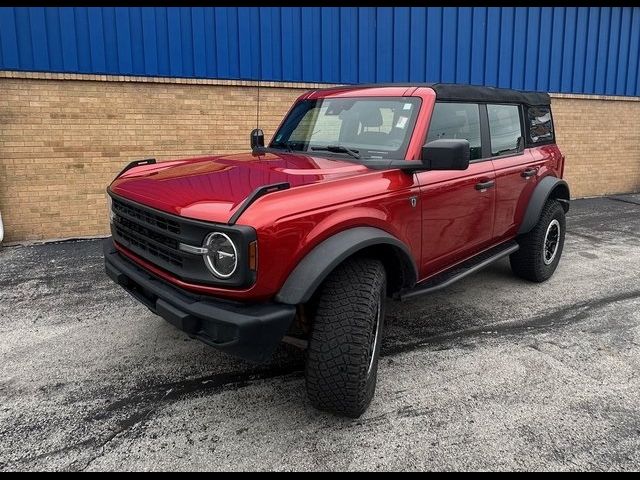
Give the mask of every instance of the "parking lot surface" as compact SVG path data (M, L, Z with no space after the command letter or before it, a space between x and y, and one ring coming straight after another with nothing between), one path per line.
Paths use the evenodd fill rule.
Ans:
M104 275L100 240L0 248L0 470L263 470L401 470L434 469L638 470L640 461L640 194L572 201L563 256L556 274L545 284L531 284L512 276L507 260L494 265L438 293L388 307L376 395L370 409L357 421L315 411L305 399L302 355L292 347L281 347L271 364L255 366L226 356L188 337L136 302Z

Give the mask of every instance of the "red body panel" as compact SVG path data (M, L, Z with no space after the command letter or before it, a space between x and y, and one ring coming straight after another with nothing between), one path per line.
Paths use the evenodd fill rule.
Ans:
M521 155L511 156L492 160L496 176L496 203L494 227L494 236L498 242L515 236L521 223L531 196L540 179L548 175L561 177L562 163L562 156L556 145L525 149ZM536 169L536 174L532 177L526 178L521 175L528 169Z
M247 153L226 156L204 157L168 166L164 162L156 166L135 168L114 181L111 187L112 191L127 198L170 213L200 220L216 222L226 222L245 198L255 189L264 185L288 181L292 188L360 175L369 172L367 168L353 163L287 153L280 155L269 154L258 156Z
M418 173L420 183L423 223L423 253L420 274L425 277L441 270L452 264L462 260L491 244L496 189L492 188L482 192L475 189L477 183L494 179L494 174L491 162L471 163L468 169L463 171L430 171Z
M374 226L394 235L408 246L423 279L505 239L515 236L535 183L545 175L561 176L563 158L555 145L525 150L522 155L474 163L465 171L434 171L411 174L397 170L374 171L351 162L293 153L255 155L247 154L197 158L134 168L113 182L111 188L114 193L160 210L190 218L214 222L227 222L245 198L256 188L270 183L289 182L292 188L262 196L240 216L237 223L254 227L258 237L258 274L255 284L244 290L187 284L141 259L119 246L120 251L152 272L185 289L232 299L257 301L269 299L277 293L291 271L310 250L323 240L344 229L356 226ZM423 100L405 159L418 161L435 101L435 92L430 88L393 86L367 89L339 88L304 93L299 99L348 96L414 96ZM475 189L476 183L496 178L496 187L481 192ZM528 167L539 168L535 178L524 179L519 174ZM416 207L412 205L411 197L417 197Z

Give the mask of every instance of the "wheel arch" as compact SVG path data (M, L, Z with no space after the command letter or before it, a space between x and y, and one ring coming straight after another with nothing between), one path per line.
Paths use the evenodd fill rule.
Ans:
M342 231L321 242L308 253L291 272L275 298L278 302L295 305L305 303L310 300L312 296L328 275L337 267L347 259L357 255L377 258L382 261L388 276L387 282L390 293L414 285L417 280L417 268L409 249L401 240L381 229L372 227L354 227Z
M569 211L570 191L567 182L556 177L548 176L542 179L536 187L530 199L518 233L520 235L528 232L535 226L539 219L544 206L549 199L555 199L559 200L565 212Z

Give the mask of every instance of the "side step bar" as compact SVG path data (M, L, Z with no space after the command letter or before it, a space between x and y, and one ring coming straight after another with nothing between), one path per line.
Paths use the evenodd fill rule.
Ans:
M488 250L424 281L418 284L414 288L399 293L396 298L402 301L421 295L432 293L448 286L465 277L482 269L498 260L507 256L513 253L519 249L519 245L514 241L509 241Z

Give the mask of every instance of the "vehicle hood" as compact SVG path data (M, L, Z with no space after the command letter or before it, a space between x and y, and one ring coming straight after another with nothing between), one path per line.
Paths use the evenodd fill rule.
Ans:
M160 210L185 217L214 222L227 222L241 203L257 188L274 183L288 182L291 188L338 179L370 172L366 167L346 161L291 153L255 155L248 153L220 156L212 156L165 162L133 168L114 180L109 189L115 194Z

